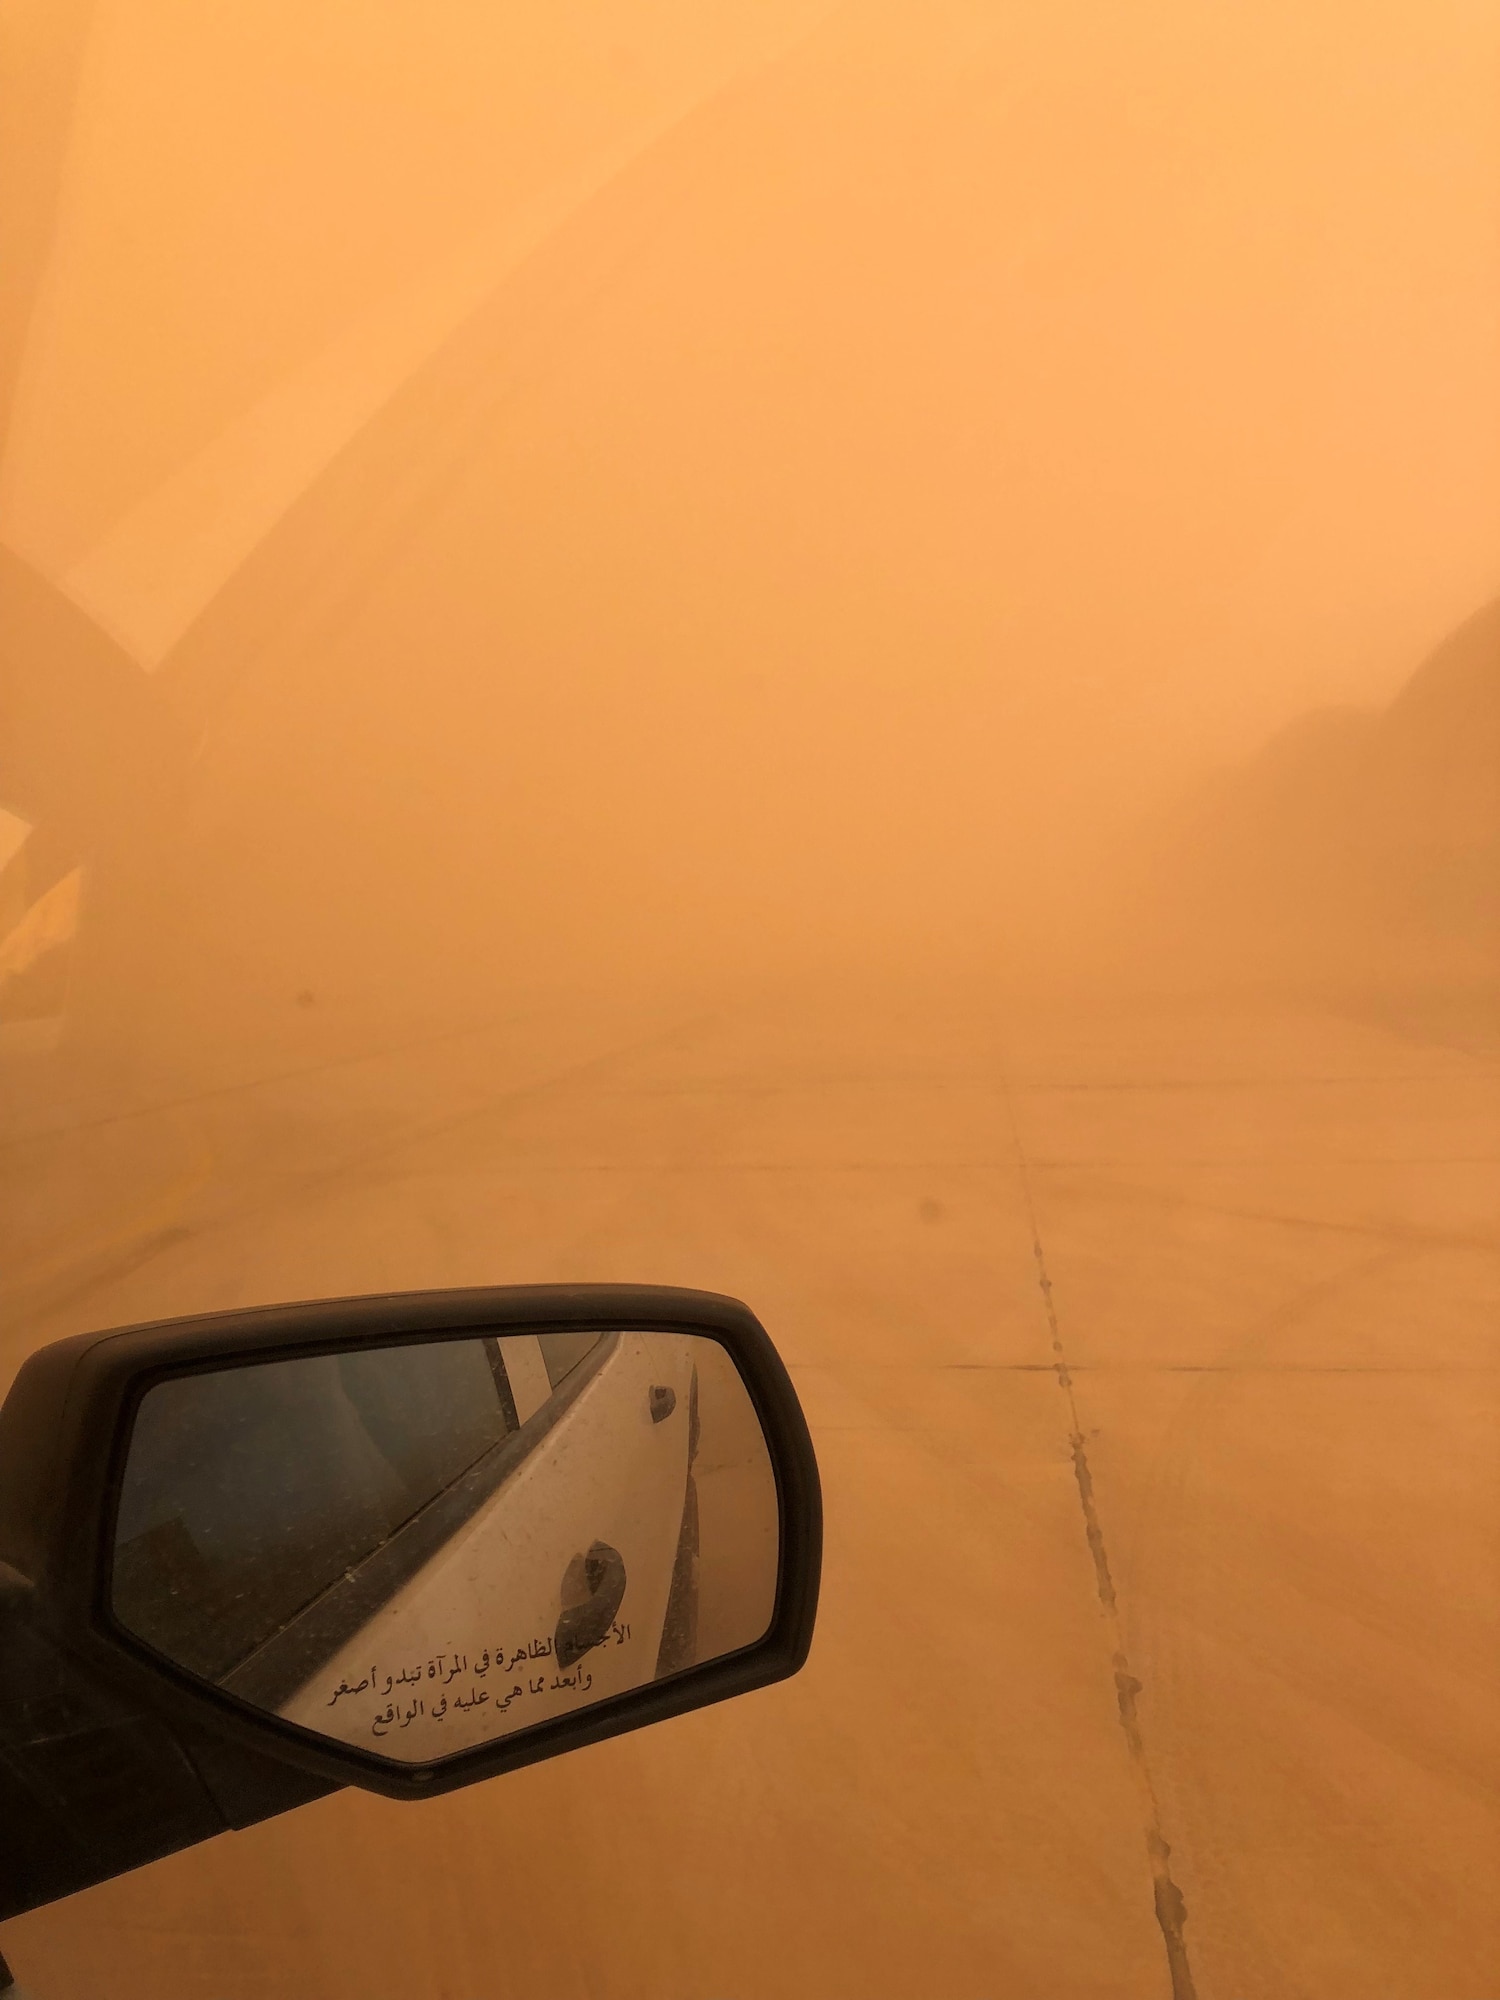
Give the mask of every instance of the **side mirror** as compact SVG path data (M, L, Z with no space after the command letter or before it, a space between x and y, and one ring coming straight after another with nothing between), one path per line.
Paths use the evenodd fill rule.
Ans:
M648 1288L557 1287L416 1294L272 1308L82 1336L33 1355L0 1412L0 1824L13 1827L18 1869L0 1832L0 1917L341 1785L423 1798L774 1682L798 1670L810 1645L821 1566L818 1470L796 1396L769 1339L745 1306L713 1295ZM48 1784L60 1740L71 1744L70 1777Z

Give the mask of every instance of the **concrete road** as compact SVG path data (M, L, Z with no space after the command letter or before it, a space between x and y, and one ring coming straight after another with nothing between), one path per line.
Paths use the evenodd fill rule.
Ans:
M812 1662L788 1685L420 1807L348 1794L186 1854L7 1926L4 1948L41 2000L503 2000L907 2000L1492 2000L1500 1991L1500 1640L1499 1077L1494 1051L1408 1020L1197 1004L1032 1009L953 994L881 1001L824 993L557 1041L496 1033L173 1114L107 1144L159 1163L170 1215L54 1262L14 1295L9 1354L81 1326L273 1297L435 1283L624 1278L706 1285L748 1298L787 1355L816 1435L829 1510L825 1600Z

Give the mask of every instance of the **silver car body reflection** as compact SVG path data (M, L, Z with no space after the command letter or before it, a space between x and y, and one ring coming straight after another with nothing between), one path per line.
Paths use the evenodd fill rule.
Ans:
M410 1761L427 1762L651 1680L656 1674L681 1533L688 1482L694 1345L674 1335L623 1334L583 1388L476 1514L278 1713L309 1729ZM558 1662L555 1641L569 1576L597 1543L619 1553L628 1583L605 1639L574 1661ZM664 1421L653 1417L652 1392L670 1388L675 1405Z

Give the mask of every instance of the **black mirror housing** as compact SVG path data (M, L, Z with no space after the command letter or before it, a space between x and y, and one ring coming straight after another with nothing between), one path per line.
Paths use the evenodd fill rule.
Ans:
M207 1837L353 1785L401 1799L432 1796L782 1680L801 1668L811 1644L821 1569L821 1498L816 1463L801 1408L771 1340L746 1306L715 1294L642 1286L544 1286L429 1292L275 1306L82 1335L39 1351L24 1364L0 1413L0 1919ZM320 1357L348 1358L484 1337L514 1351L536 1335L553 1353L590 1334L630 1343L677 1335L712 1343L729 1357L758 1422L776 1487L775 1597L762 1636L700 1663L676 1665L665 1637L653 1678L535 1722L509 1722L509 1733L432 1757L418 1729L399 1762L366 1736L339 1742L180 1667L124 1627L110 1592L127 1449L138 1409L153 1387L191 1375ZM689 1408L686 1381L639 1390L639 1427L648 1437L697 1436L697 1370ZM598 1645L587 1605L565 1612L558 1626ZM580 1642L559 1640L557 1665L570 1665ZM604 1590L603 1632L623 1585ZM591 1550L588 1575L615 1575Z

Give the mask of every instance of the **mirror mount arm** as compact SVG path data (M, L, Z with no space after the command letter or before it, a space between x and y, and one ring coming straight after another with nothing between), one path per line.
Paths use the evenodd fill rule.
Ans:
M128 1705L60 1647L36 1615L36 1592L11 1566L0 1564L0 1921L85 1888L231 1829L245 1827L340 1788L324 1779L203 1732L186 1732Z

